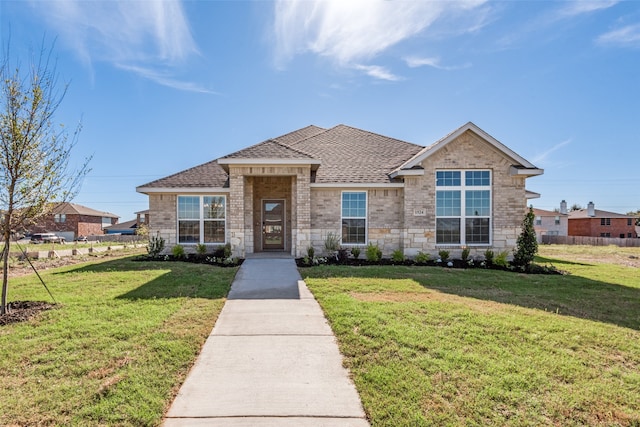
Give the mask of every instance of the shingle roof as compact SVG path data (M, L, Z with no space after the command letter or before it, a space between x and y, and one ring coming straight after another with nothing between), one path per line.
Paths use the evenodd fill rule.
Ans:
M320 133L289 145L294 148L309 154L321 161L321 165L317 171L315 179L315 183L389 183L389 178L388 174L422 149L421 146L344 125L339 125Z
M605 211L596 209L594 210L595 216L588 216L588 209L584 208L586 209L582 209L569 212L569 219L586 218L635 218L634 216L630 215L623 214Z
M85 206L73 203L67 202L58 203L51 211L54 214L66 214L64 215L73 214L89 216L107 217L114 218L120 218L116 215L108 212L99 211L89 208Z
M232 153L221 158L222 159L255 159L259 158L270 159L306 159L311 160L313 157L300 151L280 143L274 140L268 140L239 151Z
M217 162L216 160L208 162L163 178L150 182L139 187L140 188L195 188L202 187L223 188L228 187L228 175L224 170Z
M292 144L312 136L318 135L320 133L324 132L326 129L312 125L306 127L286 134L273 139L281 143L281 144L288 145Z

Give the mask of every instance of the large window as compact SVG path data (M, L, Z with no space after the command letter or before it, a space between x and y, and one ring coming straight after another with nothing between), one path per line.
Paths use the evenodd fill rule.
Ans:
M225 196L178 196L178 243L194 244L201 243L225 243L226 206L226 200Z
M489 170L455 171L436 171L436 244L464 244L475 245L490 244L491 202L491 175Z
M367 192L342 192L342 207L341 211L342 221L342 244L365 244L366 240Z
M66 221L66 214L55 214L54 217L54 222L57 223L65 223Z

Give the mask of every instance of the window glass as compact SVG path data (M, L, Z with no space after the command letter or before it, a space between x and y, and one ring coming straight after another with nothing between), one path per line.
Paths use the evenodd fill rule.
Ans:
M448 171L436 171L436 186L449 188L436 191L436 244L490 244L492 206L491 179L491 172L487 170ZM464 172L464 181L460 180Z
M195 244L200 243L224 243L226 238L225 234L226 200L225 196L178 196L178 242Z
M490 190L482 190L480 191L466 191L465 196L466 200L466 204L465 211L466 216L490 216Z
M465 186L490 186L490 175L489 171L465 171Z
M200 196L178 196L178 219L199 219L200 215Z
M436 222L436 239L437 243L448 243L455 244L460 243L460 219L456 218L438 218Z
M342 195L342 216L347 218L352 217L366 217L366 192L343 192Z
M366 216L367 192L342 192L342 244L366 244Z
M461 200L460 191L436 191L436 216L459 216L461 213Z
M461 175L460 171L436 171L436 186L461 186Z

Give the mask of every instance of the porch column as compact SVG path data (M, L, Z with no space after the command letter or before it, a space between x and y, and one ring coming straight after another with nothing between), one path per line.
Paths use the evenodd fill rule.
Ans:
M307 248L311 245L310 234L311 223L310 200L310 167L299 168L295 181L295 190L293 193L294 200L293 204L296 214L296 225L293 231L292 239L294 243L293 254L296 257L301 257L305 255Z
M229 173L229 184L230 188L228 212L229 214L228 226L229 224L228 241L231 245L232 256L245 257L245 227L244 223L245 207L245 200L244 196L245 184L245 179L239 168L231 167Z

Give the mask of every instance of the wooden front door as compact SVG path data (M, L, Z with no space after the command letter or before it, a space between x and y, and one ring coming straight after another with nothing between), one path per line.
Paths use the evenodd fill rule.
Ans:
M262 250L285 250L285 200L263 200L262 205Z

